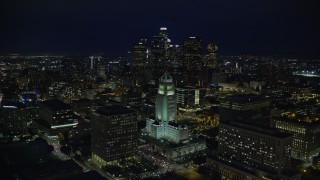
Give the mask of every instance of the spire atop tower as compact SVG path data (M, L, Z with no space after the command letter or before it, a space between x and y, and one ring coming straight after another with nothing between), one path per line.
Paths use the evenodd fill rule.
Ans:
M172 77L171 77L167 71L166 71L160 79L160 82L168 83L172 83L173 81Z

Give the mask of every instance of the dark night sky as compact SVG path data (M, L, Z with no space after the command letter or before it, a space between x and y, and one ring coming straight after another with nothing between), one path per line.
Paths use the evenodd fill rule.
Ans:
M130 50L130 46L139 39L157 34L160 26L168 27L169 35L174 44L180 44L186 36L199 36L206 41L215 41L219 43L221 52L225 54L246 54L250 53L257 54L306 55L320 55L320 0L0 0L0 54L5 55L11 53L30 54L42 54L46 53L57 54L86 54L102 52L109 54L123 54Z

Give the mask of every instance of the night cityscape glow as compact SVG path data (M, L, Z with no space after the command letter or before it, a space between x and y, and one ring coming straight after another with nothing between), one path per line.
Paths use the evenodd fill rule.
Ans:
M320 180L320 109L320 1L312 0L304 1L294 0L242 1L192 0L188 1L157 0L85 1L81 0L55 1L48 0L36 1L2 0L0 4L0 179L32 180L37 179L121 179L228 180Z

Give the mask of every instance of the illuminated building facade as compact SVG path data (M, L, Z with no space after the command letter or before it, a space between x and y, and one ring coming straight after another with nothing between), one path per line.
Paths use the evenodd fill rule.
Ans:
M37 94L36 94L33 92L22 92L21 99L23 104L24 104L28 107L34 107L36 106L37 98Z
M21 93L21 101L26 107L27 112L27 116L24 118L27 118L28 122L32 122L34 120L38 118L38 105L37 101L38 91L36 88L35 92L33 91L25 91Z
M151 40L150 55L148 59L149 60L148 65L148 69L151 70L147 75L150 76L151 74L151 79L154 80L162 74L159 74L163 71L163 67L168 63L169 49L171 40L168 38L167 29L166 27L161 27L160 29L160 33L157 35L153 36Z
M103 60L104 60L102 56L98 55L93 55L89 57L89 67L91 68L86 68L85 71L89 70L90 76L89 76L91 80L93 80L97 77L105 78L104 77L103 73L102 69L103 70L105 65L104 65ZM102 67L103 65L103 68L100 67Z
M181 46L177 45L170 45L168 55L168 61L169 65L174 66L181 66L182 64L182 51Z
M101 63L97 66L97 76L103 78L107 77L106 76L105 71L105 65Z
M2 112L0 110L0 115L2 114L2 117L3 127L5 131L5 134L12 135L20 135L26 133L27 133L28 112L26 106L21 103L5 102L6 103L2 103ZM1 115L0 117L0 125L1 123Z
M68 84L65 82L52 82L48 88L48 98L56 98L60 93L60 91Z
M232 95L234 96L230 96L223 98L220 99L220 122L233 121L245 122L257 124L266 126L270 126L270 115L271 117L270 101L267 97L263 96L253 95Z
M166 56L166 38L163 36L157 35L159 36L154 36L152 37L151 46L151 56L150 63L152 67L157 66L158 66L162 65L165 60Z
M224 72L213 72L209 75L211 75L211 83L214 84L212 85L216 87L220 84L218 83L223 83L227 82L227 74Z
M146 127L143 131L143 133L147 134L147 137L151 137L153 145L167 158L172 160L176 160L183 159L187 155L199 152L206 148L206 142L192 137L187 128L177 123L177 101L173 81L171 76L166 72L160 79L158 93L156 99L156 108L155 119L146 119Z
M147 39L141 39L139 42L133 45L131 53L132 63L133 72L135 73L139 73L148 63L148 48Z
M183 109L198 108L202 106L203 106L206 93L206 89L204 88L200 88L189 86L181 88L176 88L177 99L178 107Z
M176 122L177 107L176 98L173 81L171 76L167 73L165 73L161 78L159 84L158 93L156 99L156 120L159 121L167 122L172 121Z
M146 123L147 123L146 129L154 139L166 139L173 142L178 143L184 140L187 140L189 136L187 128L184 128L177 124L177 101L173 81L171 76L167 72L160 78L158 93L156 99L156 120L148 119Z
M184 65L187 70L201 70L202 68L202 42L200 38L196 37L189 37L183 41L183 55Z
M224 179L300 179L299 173L298 175L290 173L290 154L292 147L292 134L283 133L273 128L260 127L241 122L230 121L221 123L219 129L219 139L218 153L212 157L208 158L208 162L214 170L220 173Z
M209 69L216 68L218 65L218 47L217 45L213 43L209 43L207 47L207 62L206 61L207 68L211 68Z
M91 56L89 57L90 61L90 70L95 71L96 71L97 66L98 62L100 62L102 58L103 57L99 56L93 55L95 56Z
M80 86L76 86L71 84L66 84L57 92L59 92L56 96L57 99L66 103L70 103L72 100L79 99L83 96L84 96L84 93Z
M307 122L305 121L299 121L296 119L290 119L286 117L276 117L272 119L272 124L271 122L272 127L278 128L281 131L293 134L293 142L291 156L295 158L300 159L307 162L312 162L313 158L313 157L317 156L320 151L320 121Z
M170 46L170 39L168 38L167 29L166 27L162 27L161 26L159 35L153 36L151 42L151 57L150 61L152 66L160 66L166 63L166 61L168 58L168 50Z
M95 161L104 166L108 162L125 158L130 157L136 155L138 146L137 143L138 128L137 126L138 120L138 116L135 111L123 106L117 105L109 105L98 109L91 114L92 152L92 156Z

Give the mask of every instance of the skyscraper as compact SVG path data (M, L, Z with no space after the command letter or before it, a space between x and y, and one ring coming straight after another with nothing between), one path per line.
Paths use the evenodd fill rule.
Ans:
M150 58L149 65L151 69L152 69L154 74L154 78L160 76L160 72L163 71L163 66L167 64L167 63L169 52L168 50L170 46L170 39L168 38L167 29L166 27L162 27L161 26L159 35L153 36L151 42L150 54Z
M138 133L137 122L137 115L135 111L123 106L117 105L110 105L98 109L92 113L91 118L92 142L92 156L94 160L103 166L108 162L125 158L130 157L135 155L137 151L137 137Z
M182 64L182 50L181 46L177 45L170 45L168 52L168 62L170 66L181 66Z
M103 64L102 60L102 57L98 55L94 55L89 57L90 61L89 64L90 62L89 66L90 65L89 71L91 76L90 77L91 79L95 79L98 76L103 75L98 73L101 73L101 70L100 67L105 65ZM100 72L98 72L99 70Z
M187 70L201 70L202 68L202 42L200 38L198 37L189 37L183 41L183 54L184 66L185 66Z
M133 45L131 53L132 61L132 68L134 73L141 73L141 72L148 63L148 50L147 39L139 39L141 40L137 43Z
M154 69L158 69L157 68L162 66L166 60L166 54L165 41L165 37L163 36L154 36L152 37L151 46L150 62L150 66Z
M101 56L97 56L96 55L88 57L90 58L90 70L95 71L96 71L96 67L98 62L101 60Z
M105 71L105 65L101 63L97 66L97 76L103 78L107 77L106 76Z
M207 57L206 62L207 68L212 69L212 68L216 68L218 65L218 47L217 45L213 43L209 43L207 47Z
M165 27L160 27L160 31L159 35L164 36L166 38L168 38L167 28Z

